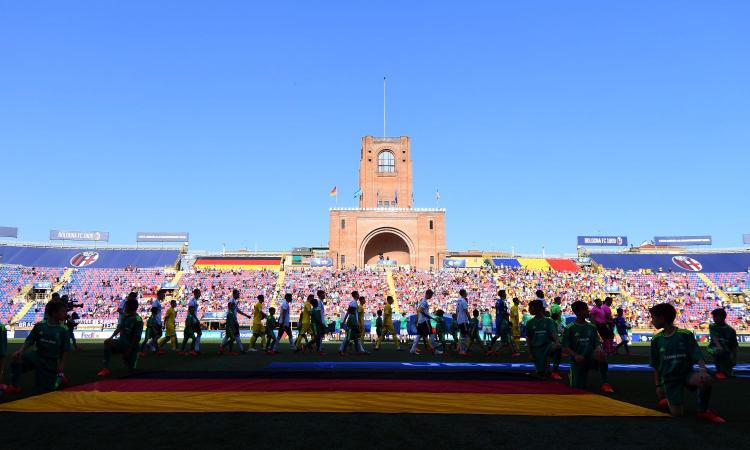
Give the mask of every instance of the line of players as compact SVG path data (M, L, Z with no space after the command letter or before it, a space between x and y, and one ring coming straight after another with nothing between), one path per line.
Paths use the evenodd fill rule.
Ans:
M561 379L557 371L563 352L570 356L569 380L572 387L586 389L589 371L596 370L600 373L602 392L613 393L613 387L609 385L607 360L598 328L588 321L590 310L585 302L575 300L570 307L577 318L561 331L555 320L559 312L546 313L543 293L539 291L536 299L529 303L529 311L533 316L526 324L527 350L538 376ZM684 389L697 391L699 418L712 422L725 422L708 407L713 381L692 331L675 327L676 309L669 303L660 303L650 309L653 325L660 330L651 340L651 363L659 406L677 417L683 415ZM254 351L259 337L267 353L275 354L284 335L288 337L291 350L297 351L305 349L321 352L322 339L327 329L324 310L325 291L307 297L300 318L300 332L293 342L290 315L291 293L280 300L280 314L277 321L274 307L263 313L264 296L258 296L251 316L238 309L239 291L234 290L227 307L227 331L218 351L223 354L236 343L242 351L237 313L252 319L252 334L249 351ZM57 390L67 383L64 373L67 356L71 349L71 332L65 324L68 310L65 302L55 299L46 304L44 320L35 325L22 346L11 358L11 384L0 386L4 394L20 393L19 381L23 372L35 371L37 388L43 390ZM146 326L146 340L140 343L144 325L138 313L137 293L131 293L121 305L121 318L111 337L104 341L102 377L109 375L112 355L120 354L129 370L135 369L140 354L148 347L154 352L164 352L159 348L169 342L176 349L176 302L172 301L162 321L160 311L163 293L154 302ZM719 380L732 375L738 347L736 333L726 322L726 310L717 309L712 312L714 322L710 328L709 352L713 355ZM446 350L444 313L441 309L431 316L429 304L434 292L428 289L417 307L417 336L409 352L417 355L420 340L428 352L439 355ZM338 351L344 356L350 341L358 353L367 353L362 343L365 301L355 290L342 322L347 331ZM515 356L519 354L508 312L505 291L501 290L496 301L497 334L493 337L488 354L494 354L497 340ZM184 355L189 341L192 356L200 353L201 327L196 315L201 291L196 289L189 303L181 351ZM460 334L458 354L466 354L473 334L466 291L461 289L453 320ZM379 350L386 334L392 335L396 349L401 350L392 321L393 299L389 296L377 320L378 336L374 349ZM0 382L3 378L7 349L7 331L0 324ZM434 331L430 323L433 319L437 324ZM478 313L474 311L474 331ZM167 333L162 338L162 323Z

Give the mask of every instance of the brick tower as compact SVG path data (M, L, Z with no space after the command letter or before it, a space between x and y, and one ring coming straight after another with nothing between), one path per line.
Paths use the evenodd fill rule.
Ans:
M445 210L432 208L413 208L412 165L410 150L410 139L404 136L397 138L379 138L367 136L362 139L359 180L361 192L358 208L331 208L330 213L329 236L329 252L336 268L374 266L411 266L421 269L440 268L445 254Z

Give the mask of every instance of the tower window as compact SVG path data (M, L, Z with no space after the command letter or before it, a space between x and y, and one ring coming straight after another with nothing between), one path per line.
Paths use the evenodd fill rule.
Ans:
M346 261L345 255L341 255L341 266L344 266Z
M346 228L346 224L345 219L341 219L341 229L345 229Z
M431 255L430 258L430 265L434 265L435 261L435 259L434 255Z
M378 156L378 172L385 173L391 173L395 172L395 158L393 152L386 150L381 152Z
M434 225L433 220L430 220L429 223L429 229L432 230L434 229Z

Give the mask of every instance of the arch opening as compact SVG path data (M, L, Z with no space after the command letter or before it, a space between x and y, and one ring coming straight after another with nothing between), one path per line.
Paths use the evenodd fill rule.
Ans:
M382 260L387 264L406 265L410 265L411 261L411 257L409 245L404 238L393 232L388 231L384 231L375 235L366 243L363 254L365 265L378 265ZM395 261L395 263L389 263L389 261Z

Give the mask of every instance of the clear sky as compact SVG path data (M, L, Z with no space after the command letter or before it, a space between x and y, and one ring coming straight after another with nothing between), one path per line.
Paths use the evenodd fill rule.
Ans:
M190 231L192 249L249 248L276 250L327 243L329 191L337 185L340 206L354 206L361 136L382 134L382 78L388 76L388 136L411 136L416 206L434 207L436 188L447 211L448 249L480 248L539 253L543 244L549 253L574 252L577 234L627 235L636 244L655 235L712 234L716 246L741 246L741 233L750 233L747 175L750 151L750 1L639 1L409 2L89 1L0 1L0 163L3 186L0 204L0 225L19 227L21 240L47 240L49 228L111 231L111 243L133 243L136 231Z

